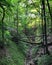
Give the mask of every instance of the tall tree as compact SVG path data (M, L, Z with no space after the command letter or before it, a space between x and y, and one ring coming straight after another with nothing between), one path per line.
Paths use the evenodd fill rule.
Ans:
M45 42L44 42L46 46L45 48L46 52L45 50L46 54L49 54L47 42L47 32L46 21L46 15L45 4L45 0L42 0L42 4L43 10L43 14L44 26L44 36Z
M50 6L49 1L47 0L48 9L50 14L51 20L51 33L52 31L52 16Z
M2 25L2 44L3 42L2 46L3 48L4 42L4 21L5 13L5 9L1 3L0 4L1 9L2 7L3 12L2 21L1 19Z
M7 9L10 10L11 10L12 5L13 6L10 0L5 1L7 0L0 0L0 7L3 11L2 12L3 16L2 14L2 21L1 19L2 25L1 24L2 32L2 41L1 39L2 42L1 44L3 48L4 45L4 30L5 32L4 27L4 23L5 13Z

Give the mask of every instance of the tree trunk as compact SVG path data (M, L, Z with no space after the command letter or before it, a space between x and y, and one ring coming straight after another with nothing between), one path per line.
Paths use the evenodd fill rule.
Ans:
M2 8L3 12L3 16L1 21L2 23L2 43L1 43L4 48L4 23L5 11L4 7L3 7L1 3L0 6Z
M47 42L47 36L46 25L46 20L45 9L45 0L42 0L42 4L43 10L43 15L44 19L43 17L44 23L44 38L45 42L44 42L46 46L45 49L45 53L48 54L49 54Z

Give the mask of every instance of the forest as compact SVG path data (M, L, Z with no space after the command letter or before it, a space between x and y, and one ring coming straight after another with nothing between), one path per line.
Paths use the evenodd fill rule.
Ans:
M0 0L0 65L52 65L52 0Z

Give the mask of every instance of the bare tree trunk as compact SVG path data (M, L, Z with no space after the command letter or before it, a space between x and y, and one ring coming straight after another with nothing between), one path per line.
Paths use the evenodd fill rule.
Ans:
M1 22L2 22L2 43L1 43L4 48L4 17L5 17L5 10L4 7L2 6L2 4L0 4L0 6L2 9L3 10L3 16ZM3 44L2 44L3 43Z
M46 28L47 30L46 25L46 18L45 7L45 0L42 0L42 1L43 13L44 19L43 17L44 23L44 36L45 42L44 42L46 45L45 50L46 52L44 53L49 54L47 42L47 33Z

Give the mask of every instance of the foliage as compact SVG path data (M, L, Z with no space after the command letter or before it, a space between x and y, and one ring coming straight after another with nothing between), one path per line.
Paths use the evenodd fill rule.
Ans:
M52 56L46 55L41 56L43 57L38 58L38 65L50 65L52 62Z
M43 15L42 8L42 0L0 0L0 46L1 46L3 45L6 49L7 52L6 53L7 56L6 56L1 59L0 60L0 65L24 65L24 61L26 57L27 50L29 49L29 42L39 43L43 42L43 34L42 36L44 29L43 30L45 22L45 21L41 19L45 17L41 16ZM52 30L52 23L51 19L52 19L50 15L50 12L47 5L47 0L45 2L45 6L46 10L45 8L46 13L45 11L46 19L46 34L48 35L52 34L51 32ZM51 64L52 57L48 55L42 55L42 56L38 58L38 65L45 65L43 64L49 65L50 62ZM36 55L39 49L40 49L39 46L34 46L32 50L33 55L34 59ZM51 12L52 10L52 0L49 0L50 8ZM15 40L19 41L17 42L12 41L12 38L15 38ZM2 35L3 33L3 37L4 37L2 41ZM4 40L4 45L3 43ZM18 38L19 36L19 40Z

